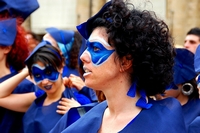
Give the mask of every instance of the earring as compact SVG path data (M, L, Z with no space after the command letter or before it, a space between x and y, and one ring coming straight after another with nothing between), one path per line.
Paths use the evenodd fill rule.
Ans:
M186 83L182 85L182 93L187 96L191 95L192 94L194 90L193 86L189 83Z

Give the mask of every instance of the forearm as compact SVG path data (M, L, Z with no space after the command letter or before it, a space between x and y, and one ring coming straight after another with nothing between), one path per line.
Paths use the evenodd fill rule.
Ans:
M0 101L0 106L5 108L11 110L19 112L26 112L32 103L36 98L35 93L33 92L29 93L19 94L12 94L4 98L1 98Z
M10 95L20 82L28 76L28 70L25 70L21 72L10 78L6 80L1 83L0 84L0 98L6 97L6 96Z

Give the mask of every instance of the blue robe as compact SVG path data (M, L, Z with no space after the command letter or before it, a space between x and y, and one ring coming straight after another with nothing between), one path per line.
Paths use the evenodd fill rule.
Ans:
M43 103L46 97L46 93L40 97L35 100L32 104L28 110L25 114L23 119L24 129L24 133L48 133L55 125L63 115L59 114L56 112L57 108L58 105L60 100L57 101L47 106L43 106ZM71 89L66 88L64 92L63 92L61 97L69 98L73 98L76 99L73 94L71 90Z
M186 104L182 106L183 110L184 116L186 127L187 129L188 127L192 122L193 120L199 116L200 116L200 99L190 99Z
M83 105L79 107L71 108L57 123L52 130L48 133L58 133L62 132L62 131L73 123L81 117L92 108L96 105L98 104L96 103L91 103L89 104Z
M149 104L150 102L153 106L149 109L142 109L142 111L128 124L118 133L186 133L186 130L183 115L182 109L180 104L176 99L172 98L167 98L167 99L156 101L149 99ZM97 133L101 126L102 120L103 115L105 110L107 107L107 102L105 101L95 106L82 117L63 131L62 133Z
M23 124L22 120L24 115L24 113L12 111L4 108L0 107L0 132L3 133L23 133ZM26 93L30 92L34 92L37 87L31 82L29 80L25 79L14 89L15 90L11 93L13 94ZM14 72L1 78L0 79L0 83L13 76L17 74L17 72Z
M190 124L188 128L188 133L200 133L200 116L199 116L195 118Z

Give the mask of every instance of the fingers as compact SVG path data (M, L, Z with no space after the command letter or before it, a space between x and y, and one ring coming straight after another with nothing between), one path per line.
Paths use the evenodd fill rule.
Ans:
M73 107L77 107L81 105L77 102L77 101L72 98L72 99L63 98L59 101L59 105L57 107L58 110L56 112L60 114L65 114L69 109Z
M69 77L70 82L71 80L71 86L74 87L79 91L85 86L85 84L83 80L78 76L71 74Z
M63 77L63 82L65 86L70 87L72 86L72 84L69 78L65 77Z

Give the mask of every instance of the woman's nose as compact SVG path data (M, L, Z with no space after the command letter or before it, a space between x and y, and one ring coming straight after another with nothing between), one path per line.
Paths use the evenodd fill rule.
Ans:
M43 83L44 85L48 83L50 81L47 79L43 79L42 81L42 85Z
M80 57L80 58L83 63L87 63L90 62L90 58L89 54L87 50L85 50Z

